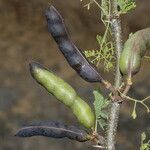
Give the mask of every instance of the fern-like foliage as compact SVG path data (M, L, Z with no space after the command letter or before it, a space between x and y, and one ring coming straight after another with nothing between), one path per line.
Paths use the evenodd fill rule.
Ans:
M119 9L119 14L125 14L132 10L136 7L135 0L118 0L118 4L120 11Z
M104 67L105 72L106 71L110 71L113 67L115 62L115 55L113 43L110 41L104 40L104 37L103 37L99 35L98 34L96 38L97 40L99 45L99 49L95 50L88 50L84 51L85 56L94 64L96 64L96 66L99 66L100 63L102 63Z
M89 2L83 6L86 7L87 7L88 11L89 10L92 4L96 4L101 10L101 14L103 18L104 16L108 17L109 15L109 10L110 0L101 0L100 2L96 0L89 0ZM118 0L118 8L119 14L117 15L124 14L125 14L132 10L136 7L135 0ZM79 0L82 1L84 0Z
M107 106L108 108L109 102L105 97L104 99L103 95L99 92L101 91L96 90L94 91L93 92L95 98L94 105L95 112L96 118L96 119L100 127L104 130L107 124L108 116L108 112L106 110Z
M110 36L110 21L111 23L110 17L111 19L110 12L110 0L100 0L102 1L94 0L89 0L89 2L83 6L88 8L86 9L90 9L91 5L94 4L98 6L101 12L101 20L105 26L106 28L105 32L103 36L97 35L96 39L97 39L99 45L99 49L95 50L87 50L84 52L86 56L92 63L97 65L98 66L101 62L104 66L104 70L106 71L110 71L114 66L115 61L115 57L113 43L109 38ZM125 14L136 7L135 0L117 0L118 4L118 14L115 15ZM83 0L79 0L81 1Z
M89 10L92 4L96 4L100 9L101 13L101 20L105 26L106 28L105 32L103 36L99 35L98 34L96 38L97 40L99 45L99 49L95 50L86 50L84 53L87 58L94 64L96 64L96 66L99 66L100 63L103 63L104 67L104 71L109 71L113 68L115 60L114 54L114 50L113 43L110 39L111 32L110 31L110 7L110 1L108 0L103 0L99 1L95 0L91 0L84 6L87 7Z

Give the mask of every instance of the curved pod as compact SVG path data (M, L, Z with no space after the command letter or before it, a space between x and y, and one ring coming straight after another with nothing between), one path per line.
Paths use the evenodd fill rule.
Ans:
M81 124L87 128L91 128L94 127L95 120L95 116L90 107L87 103L80 98L72 87L67 83L60 78L55 75L51 72L49 71L41 65L35 62L30 64L30 70L32 75L35 80L43 86L46 90L52 94L60 101L70 108L71 108L73 112Z
M22 137L42 136L56 138L64 138L66 137L72 140L75 140L80 142L84 142L90 140L91 140L92 137L84 130L82 130L78 128L75 126L69 126L60 122L53 121L49 121L47 122L39 122L33 123L21 128L20 131L19 129L15 135L15 136Z
M103 79L97 70L95 66L88 61L84 55L75 45L71 40L68 32L64 23L63 19L57 10L52 6L51 6L46 10L45 14L47 21L48 27L48 31L49 31L56 42L60 50L68 62L71 67L85 80L89 82L103 82Z
M141 64L141 60L144 55L146 51L146 50L150 49L150 28L145 28L147 29L140 30L135 33L125 42L123 51L120 58L120 69L123 75L127 75L130 71L132 75L133 75L139 72L139 71Z

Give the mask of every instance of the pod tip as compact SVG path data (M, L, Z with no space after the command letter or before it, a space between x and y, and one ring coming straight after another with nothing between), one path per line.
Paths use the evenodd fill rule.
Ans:
M14 135L14 136L19 137L21 137L20 132L18 130Z
M46 69L47 70L44 66L37 62L32 61L34 62L29 63L30 72L33 73L35 70L40 69Z
M56 9L53 5L50 5L45 11L45 16L48 17L52 15L52 13L58 13Z

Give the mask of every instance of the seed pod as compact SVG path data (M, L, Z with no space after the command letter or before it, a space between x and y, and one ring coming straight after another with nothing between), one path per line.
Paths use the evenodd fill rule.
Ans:
M90 107L87 103L80 98L72 87L67 83L60 78L55 75L51 72L49 71L41 65L35 62L30 64L30 70L32 75L35 80L43 86L46 90L52 94L60 101L70 108L71 108L73 112L81 124L87 128L91 128L94 126L95 120L95 116Z
M141 65L141 60L144 55L146 51L146 50L150 49L150 28L148 28L146 29L140 30L135 33L125 42L123 51L120 58L120 69L123 75L125 75L131 72L131 75L138 73Z
M48 27L48 31L49 31L56 42L60 50L68 62L71 67L85 80L89 82L103 82L103 79L97 70L95 66L88 61L84 55L74 44L71 40L64 23L63 20L63 19L56 9L52 6L47 9L45 14L47 21Z
M31 124L28 125L24 127L17 131L17 134L16 132L15 136L22 137L42 136L50 137L55 138L64 138L66 137L72 140L77 140L75 141L83 142L87 141L91 139L91 136L84 130L82 130L78 128L75 126L69 126L65 124L58 122L54 121L51 121L47 122L39 122Z

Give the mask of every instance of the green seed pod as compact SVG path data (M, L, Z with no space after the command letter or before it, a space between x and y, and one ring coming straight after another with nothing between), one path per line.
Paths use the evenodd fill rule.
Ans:
M126 75L130 73L132 74L130 75L137 74L135 73L139 72L141 64L141 60L144 55L146 51L146 50L150 49L150 28L148 28L138 31L132 35L131 36L126 42L125 42L123 51L120 58L120 69L123 75Z
M77 96L72 106L71 107L72 110L74 114L80 122L82 124L87 128L91 128L94 124L95 120L94 122L95 118L94 115L91 109L88 104L84 101L78 96Z
M76 93L74 89L68 84L65 82L60 78L55 75L51 72L49 71L41 65L37 63L33 63L31 64L30 65L30 70L33 77L39 83L49 92L53 95L59 100L65 104L65 105L69 107L74 103L74 99L75 99L77 94Z
M30 65L30 70L32 75L35 80L43 86L46 90L52 94L60 101L70 108L71 108L73 112L81 124L87 128L91 128L94 126L95 120L95 116L90 107L87 103L80 98L72 87L67 83L60 78L55 75L51 72L49 71L41 65L37 63L33 63L31 64Z

